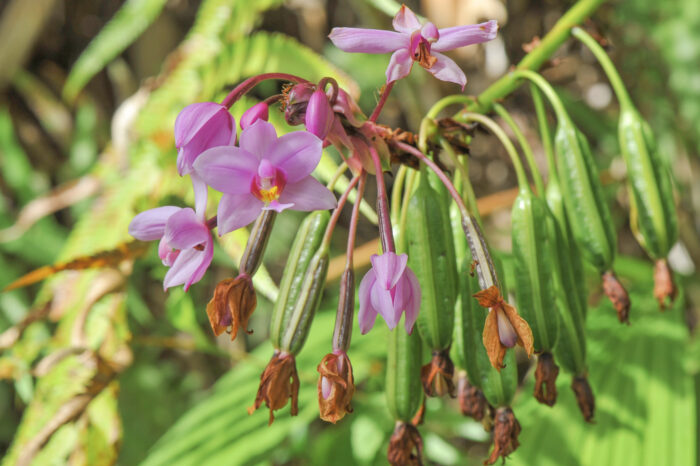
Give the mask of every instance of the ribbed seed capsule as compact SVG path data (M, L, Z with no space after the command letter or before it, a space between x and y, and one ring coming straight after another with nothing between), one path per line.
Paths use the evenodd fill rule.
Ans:
M556 399L556 389L555 380L558 370L551 355L558 336L558 313L556 308L555 293L552 277L555 261L553 245L548 228L548 209L545 201L535 196L529 186L522 186L512 208L512 245L515 280L516 298L520 314L529 323L533 333L535 351L541 353L538 359L538 367L536 372L535 395L538 401L552 406ZM512 338L517 338L513 333Z
M421 340L417 332L408 335L399 324L395 329L390 332L388 339L386 381L385 391L388 408L394 419L409 424L421 406L423 397L423 390L420 379L421 359L422 353Z
M325 277L324 266L327 272L327 251L323 254L317 254L330 216L329 211L319 211L309 214L300 226L290 251L280 286L278 298L273 309L271 321L270 334L271 341L276 348L291 351L291 348L282 348L282 346L296 346L300 343L297 336L294 342L290 341L290 323L293 318L298 318L298 323L304 323L304 315L301 309L305 306L313 304L313 297L310 293L318 293L318 300L324 284L317 285L313 282L315 278Z
M420 175L419 184L410 201L408 209L407 228L409 265L416 275L421 286L421 306L417 322L418 329L422 339L433 355L431 363L423 367L421 376L427 396L440 396L446 393L453 393L454 387L452 380L454 368L449 357L449 347L452 341L457 278L452 234L449 217L447 193L438 180L433 187L427 170L423 168Z

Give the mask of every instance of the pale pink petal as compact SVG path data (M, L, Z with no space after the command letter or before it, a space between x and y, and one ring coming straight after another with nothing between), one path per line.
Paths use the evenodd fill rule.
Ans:
M212 242L208 241L203 252L195 249L188 249L180 252L172 266L166 274L163 284L166 290L171 287L185 284L185 291L192 284L200 280L210 263L213 255L213 249Z
M131 236L142 241L150 241L159 239L164 235L166 223L169 217L182 209L174 206L162 206L142 212L135 216L129 224L128 231Z
M329 37L335 46L346 52L350 52L371 53L376 54L392 52L403 47L407 47L409 39L406 35L392 31L369 29L336 27L332 29Z
M478 24L452 27L439 30L439 39L431 47L431 51L440 52L446 51L461 47L484 42L492 40L496 37L498 29L498 24L494 19L486 22Z
M179 148L184 146L193 138L204 125L218 113L222 111L228 113L228 110L223 105L212 102L202 102L189 105L182 110L177 116L174 127L175 139L175 145Z
M311 174L318 164L322 154L322 141L313 134L306 131L296 131L284 135L268 148L268 154L265 158L276 167L283 170L286 177L287 183L294 183Z
M507 347L512 347L516 344L518 336L513 326L509 320L506 316L504 312L496 310L492 310L489 312L497 312L497 319L499 338L502 344Z
M408 256L405 254L398 255L392 252L387 252L381 255L371 255L371 261L377 275L377 280L387 289L393 288L397 283L403 274L406 268Z
M406 332L410 334L412 332L414 324L417 319L421 301L421 290L420 285L413 271L409 268L407 268L403 277L409 281L411 290L411 295L405 308L405 326Z
M262 201L250 194L224 194L221 199L218 208L217 216L219 236L232 231L236 230L249 224L256 219L264 205Z
M190 176L193 186L195 201L195 212L201 221L205 220L208 197L208 188L204 180L196 173L192 172Z
M206 184L219 191L230 194L241 194L250 192L250 186L259 166L259 160L250 152L234 146L223 146L209 149L200 155L192 166L199 177L204 180Z
M262 210L274 210L279 213L280 213L285 210L294 206L294 203L281 204L278 200L273 200L267 205L263 207L262 206Z
M410 53L406 47L398 50L392 54L389 64L386 71L387 83L399 80L405 77L410 73L413 63Z
M241 132L240 142L239 146L261 160L267 154L269 146L277 140L277 135L273 125L263 120L258 120Z
M308 176L295 183L292 183L285 186L278 200L282 204L293 203L292 209L302 211L326 210L333 209L337 206L337 201L334 195L326 187L311 176Z
M421 28L420 22L417 16L409 8L404 5L403 4L395 16L392 23L395 30L404 33L410 33Z
M439 31L435 25L431 21L422 26L420 35L431 44L435 42L439 39L440 35Z
M362 334L366 334L374 325L378 313L371 303L371 296L370 294L376 279L373 269L370 269L365 275L360 283L359 292L359 302L358 323Z
M390 330L397 326L399 315L395 311L391 293L391 290L385 289L379 281L376 281L370 292L372 306L384 319Z
M466 84L467 79L464 73L458 65L453 60L442 54L434 52L430 53L438 60L436 62L432 67L426 70L442 81L453 82L459 84L463 90Z
M208 228L202 222L191 208L184 208L170 216L167 221L163 240L165 242L173 248L182 250L192 248L205 242L210 236Z

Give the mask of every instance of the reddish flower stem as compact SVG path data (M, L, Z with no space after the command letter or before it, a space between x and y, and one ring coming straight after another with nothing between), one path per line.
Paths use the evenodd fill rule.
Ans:
M352 189L356 186L360 179L360 175L356 175L350 182L347 188L338 201L337 207L334 210L330 219L327 227L321 244L328 247L333 232L345 203Z
M457 204L463 217L469 217L469 212L462 198L447 175L429 158L419 150L412 146L401 142L393 142L398 148L415 156L424 163L436 174L447 189Z
M370 145L369 149L375 167L377 184L377 209L379 229L383 252L395 252L395 248L393 234L390 217L386 187L384 180L383 173L379 156L375 148Z
M380 99L372 113L370 117L368 121L375 122L384 106L393 87L396 81L392 81L384 86Z
M355 243L357 226L359 219L360 210L359 208L363 197L366 180L366 173L363 169L360 174L360 179L357 191L357 197L353 209L349 227L347 248L346 253L346 269L353 269L353 258Z
M234 103L258 84L264 80L275 79L289 81L297 83L303 83L309 81L294 75L283 73L266 73L264 74L257 75L247 79L234 88L224 99L221 104L228 108L230 108Z

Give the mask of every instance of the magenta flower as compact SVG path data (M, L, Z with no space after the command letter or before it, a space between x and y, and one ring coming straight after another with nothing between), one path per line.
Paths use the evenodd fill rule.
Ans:
M387 252L381 255L375 255L371 257L372 267L363 278L359 290L360 307L358 317L359 324L362 334L367 333L374 325L377 314L381 314L390 329L396 327L401 317L401 313L405 311L405 328L407 332L411 333L418 314L421 297L421 290L416 276L407 265L408 256L404 254L398 255L392 252Z
M210 148L219 146L234 145L236 137L236 127L235 120L226 107L217 103L209 102L190 104L180 112L176 120L174 129L176 146L178 150L177 165L179 175L189 174L192 170L192 165L194 161L201 153Z
M305 129L315 135L323 141L332 129L336 117L329 103L325 92L321 89L316 89L312 94L308 102L305 117Z
M206 206L206 186L200 183L199 186L195 185L197 210L172 206L166 206L154 208L136 215L129 225L129 233L134 237L142 241L149 241L160 239L158 253L164 265L170 268L164 279L163 285L165 290L171 287L183 284L186 292L193 283L198 282L202 278L213 258L213 241L204 214L204 210Z
M457 83L464 89L467 80L465 74L454 61L439 52L443 52L470 45L484 42L495 39L498 27L495 19L479 24L453 27L438 30L434 24L429 22L422 26L415 14L407 6L403 5L392 21L395 31L353 28L334 28L328 36L334 44L343 51L379 54L393 52L386 72L387 84L405 77L410 73L414 61L418 63L438 79Z
M262 210L272 209L280 212L288 208L304 211L323 210L335 208L337 204L334 195L324 186L310 175L318 164L322 153L322 141L311 133L304 131L292 132L278 138L273 125L263 120L258 120L241 132L240 147L229 146L212 148L203 153L194 163L194 170L209 186L224 193L218 207L218 231L220 235L235 230L251 223Z

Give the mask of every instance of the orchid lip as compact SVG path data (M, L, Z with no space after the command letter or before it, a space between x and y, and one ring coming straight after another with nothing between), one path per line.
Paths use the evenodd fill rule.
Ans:
M286 184L286 175L282 170L275 167L263 160L257 173L253 178L251 182L251 193L258 199L267 204L278 200Z

